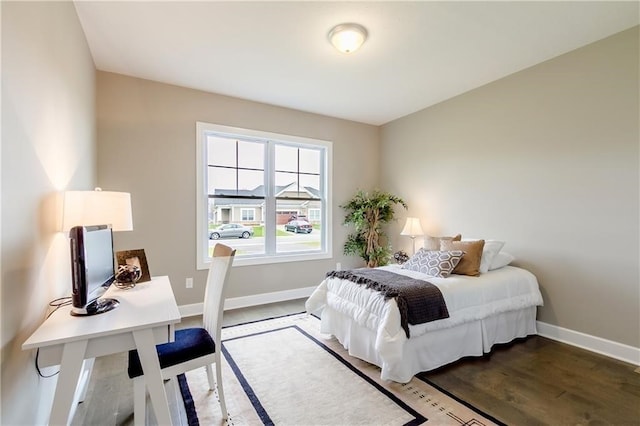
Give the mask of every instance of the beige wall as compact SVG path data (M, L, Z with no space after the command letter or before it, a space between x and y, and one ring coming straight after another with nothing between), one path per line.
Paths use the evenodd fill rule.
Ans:
M343 213L339 206L351 197L358 188L371 189L378 181L379 128L372 126L237 99L100 71L97 78L98 182L104 189L131 191L134 222L134 231L116 235L116 249L144 248L153 275L169 275L178 303L182 305L202 302L206 271L196 271L196 191L195 187L196 165L196 122L200 121L223 125L333 141L334 168L333 173L333 259L257 266L233 267L230 280L229 298L315 286L338 261L346 267L360 265L359 259L342 257L342 246L348 231L342 224ZM185 277L194 277L194 289L185 289Z
M57 377L46 379L39 378L34 367L34 352L21 352L21 345L43 320L49 300L71 294L68 238L56 229L55 194L64 189L91 189L96 178L95 125L95 69L72 2L2 2L2 6L2 151L1 246L2 390L2 413L0 423L4 425L41 424L46 421Z
M639 180L638 31L637 27L382 126L381 139L381 182L408 201L410 215L420 217L424 228L434 235L460 233L464 236L506 240L505 250L514 254L518 263L536 273L542 288L545 306L538 311L540 321L640 348L639 217ZM409 239L396 237L396 244L409 249Z
M233 268L230 297L234 297L313 286L339 261L347 268L361 264L357 258L342 256L342 245L349 230L341 225L343 213L339 206L359 188L373 189L378 183L409 201L409 214L422 217L424 227L434 234L460 232L467 236L506 239L507 249L538 276L547 305L539 311L541 321L639 347L639 304L638 29L630 30L379 128L103 72L96 75L72 2L5 2L0 3L2 11L2 98L0 312L2 323L2 424L37 424L46 421L56 378L39 379L33 366L34 353L21 351L20 345L43 320L48 300L69 294L68 239L56 230L54 196L64 189L89 189L95 186L132 192L135 231L116 234L116 249L145 248L152 273L170 275L179 304L201 302L206 271L195 271L195 121L200 121L334 141L333 260ZM410 248L410 239L398 235L402 222L390 229L396 247ZM184 289L184 278L195 277L195 289ZM96 167L96 116L98 146Z

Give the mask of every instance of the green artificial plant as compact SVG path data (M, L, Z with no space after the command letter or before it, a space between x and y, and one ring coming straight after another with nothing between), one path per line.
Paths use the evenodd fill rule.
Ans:
M394 208L398 203L407 209L406 203L400 198L389 193L376 190L372 194L359 190L351 200L340 207L346 210L345 225L351 225L355 226L355 232L349 235L344 246L344 255L357 255L363 258L370 268L387 265L391 252L391 248L386 242L382 226L394 219Z

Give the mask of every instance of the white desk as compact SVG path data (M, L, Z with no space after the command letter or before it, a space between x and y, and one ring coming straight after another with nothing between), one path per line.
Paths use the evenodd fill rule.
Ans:
M137 349L148 386L149 393L159 424L171 424L167 398L162 379L155 345L174 340L174 326L181 318L168 277L155 277L149 282L140 283L130 290L122 290L112 286L104 296L118 299L121 303L116 309L98 315L86 317L75 317L70 315L70 306L61 307L41 325L22 346L23 350L40 348L39 363L41 367L60 365L60 372L53 402L49 424L56 425L68 424L75 393L84 360L106 355Z

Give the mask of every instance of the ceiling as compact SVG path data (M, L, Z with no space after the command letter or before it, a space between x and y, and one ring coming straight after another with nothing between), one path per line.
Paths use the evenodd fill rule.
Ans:
M136 2L76 1L75 6L97 69L375 125L380 125L639 24L639 2L399 2L284 2L148 1ZM350 55L339 53L329 43L327 35L332 26L344 22L356 22L366 27L370 36L361 49Z

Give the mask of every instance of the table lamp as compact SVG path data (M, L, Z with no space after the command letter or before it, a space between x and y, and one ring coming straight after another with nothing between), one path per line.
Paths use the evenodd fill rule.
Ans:
M401 235L408 236L412 239L413 243L413 254L415 254L415 237L425 235L421 227L419 218L412 217L408 217L406 221L405 225L401 232Z
M130 193L120 192L102 191L101 188L97 188L93 191L66 191L64 194L63 209L62 232L68 232L73 226L79 226L100 225L107 224L111 225L113 231L133 231L131 200Z
M101 297L115 278L113 251L112 231L128 231L133 230L130 193L102 191L99 187L94 191L68 191L64 193L62 221L62 230L69 233L72 277L72 307L70 314L76 316L89 316L107 312L118 306L119 302L115 299Z

